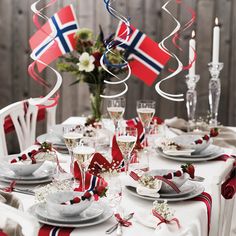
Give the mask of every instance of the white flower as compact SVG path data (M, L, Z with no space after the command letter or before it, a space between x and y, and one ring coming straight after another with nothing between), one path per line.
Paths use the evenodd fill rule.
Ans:
M78 66L80 71L83 71L90 72L94 70L95 66L93 63L95 60L94 56L90 55L86 52L82 53L82 54L79 59L79 63L77 63Z

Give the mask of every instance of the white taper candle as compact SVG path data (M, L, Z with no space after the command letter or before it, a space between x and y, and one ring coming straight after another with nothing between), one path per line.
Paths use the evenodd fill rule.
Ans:
M220 37L220 28L218 23L218 19L216 16L215 21L215 25L213 31L213 41L212 58L212 62L214 63L218 63L219 61L219 53Z

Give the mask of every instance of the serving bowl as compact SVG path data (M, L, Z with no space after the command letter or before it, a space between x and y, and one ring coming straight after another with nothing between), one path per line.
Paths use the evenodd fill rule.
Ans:
M171 179L169 179L167 180L173 183L179 188L188 180L188 174L186 173L185 172L182 176L178 177L174 177ZM166 174L175 172L176 170L167 169L164 169L160 170L152 170L146 173L149 175L154 176L161 176L166 175ZM160 192L168 192L173 191L173 188L168 185L168 184L164 182L163 181L160 190Z
M89 207L90 207L93 201L92 199L88 200L89 199L82 200L78 203L77 203L70 205L66 205L62 204L75 198L76 197L80 197L84 194L81 192L68 191L66 192L60 192L49 194L46 198L46 203L47 209L50 213L59 215L67 217L70 217L81 214L84 211Z

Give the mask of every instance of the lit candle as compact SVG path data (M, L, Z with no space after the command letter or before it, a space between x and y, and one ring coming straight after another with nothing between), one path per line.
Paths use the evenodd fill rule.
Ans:
M212 62L214 63L218 63L219 61L219 52L220 36L220 28L218 23L218 19L216 16L215 21L215 25L213 31L213 41L212 58Z
M192 37L189 42L189 63L192 63L192 65L189 69L189 75L195 75L195 65L196 67L195 61L193 62L195 55L196 47L195 32L196 31L192 31Z

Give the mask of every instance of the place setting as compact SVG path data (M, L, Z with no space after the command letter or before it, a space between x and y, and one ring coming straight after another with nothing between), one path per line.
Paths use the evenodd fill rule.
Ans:
M173 160L177 161L194 162L199 162L212 160L217 158L224 154L224 149L220 147L213 144L213 137L216 137L218 134L218 128L211 128L210 133L203 136L196 134L188 133L190 134L182 134L172 138L166 138L161 141L156 149L157 153L162 157Z
M124 184L128 192L136 197L152 201L157 200L165 200L171 202L186 200L193 198L201 194L204 190L203 184L190 180L194 178L194 167L195 166L186 164L186 166L182 166L182 169L178 170L168 170L164 169L156 170L152 170L145 172L139 170L131 171L128 176L124 177ZM193 172L190 177L188 171Z
M12 155L6 158L2 163L0 167L1 172L0 175L0 181L6 183L10 183L13 181L18 185L29 185L42 184L47 183L52 181L57 168L55 163L57 163L56 158L57 160L56 153L52 149L51 144L47 143L43 143L42 145L36 145L32 146L23 152L17 155Z

